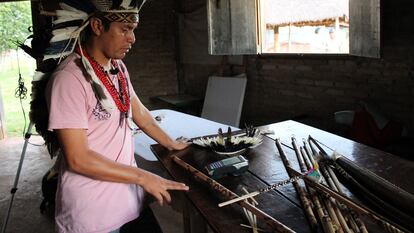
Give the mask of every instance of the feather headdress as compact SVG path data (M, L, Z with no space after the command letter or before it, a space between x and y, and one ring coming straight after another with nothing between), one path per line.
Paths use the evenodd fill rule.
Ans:
M139 13L146 0L63 0L60 4L61 9L56 11L57 16L53 23L52 37L48 48L46 48L43 59L44 61L50 59L58 59L57 64L64 58L73 52L76 46L80 44L80 36L82 31L88 26L90 17L97 15L105 18L111 22L118 22L137 23L139 20ZM91 78L91 84L98 99L104 108L110 112L116 108L114 102L95 73L90 63L80 48L82 64ZM37 81L44 76L40 72L36 75Z

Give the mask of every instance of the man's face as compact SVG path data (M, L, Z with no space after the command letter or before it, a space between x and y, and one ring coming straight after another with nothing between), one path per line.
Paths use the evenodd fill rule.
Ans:
M131 48L135 41L134 29L137 28L138 23L130 23L112 22L108 31L104 31L100 36L101 47L103 53L107 58L120 59L124 58L126 54Z

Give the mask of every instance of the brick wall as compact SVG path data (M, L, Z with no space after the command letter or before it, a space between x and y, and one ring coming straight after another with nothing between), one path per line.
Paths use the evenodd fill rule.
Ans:
M136 40L135 44L124 60L128 68L134 88L141 100L149 109L156 108L149 98L158 95L173 94L177 93L177 75L175 53L175 39L176 23L173 11L173 1L169 0L161 1L150 1L144 5L140 15L140 22L135 32Z
M413 108L414 84L412 67L414 66L412 59L401 59L410 55L401 50L399 59L390 59L385 47L382 60L349 57L330 59L316 58L303 58L299 60L294 58L256 57L248 57L249 77L245 104L244 119L267 122L273 120L290 118L302 115L308 115L319 119L326 124L332 122L333 112L348 109L354 109L359 100L375 103L384 114L393 119L404 123L411 127L413 126ZM396 53L395 49L389 53Z
M329 130L333 123L333 113L340 110L354 109L357 101L362 100L375 103L386 116L407 126L410 130L414 130L414 30L412 26L414 13L410 12L414 3L409 0L398 0L396 1L382 1L382 14L381 18L382 28L382 59L363 58L348 56L286 56L274 55L246 56L245 60L248 77L245 102L243 108L242 121L257 124L263 124L306 115L308 119L312 119L312 124ZM174 21L172 1L151 1L142 13L142 22L137 32L137 44L126 61L133 76L133 83L139 94L144 100L153 95L177 92L177 83L174 50ZM180 65L180 89L197 96L204 96L208 75L228 75L232 73L221 64L191 64L188 60ZM204 29L198 32L207 36L207 24L201 20ZM206 53L206 43L199 43L201 53ZM186 1L182 0L181 5L194 4L201 1Z
M243 115L244 120L265 123L302 115L306 115L316 119L315 125L325 128L329 128L333 121L333 113L336 111L355 108L355 104L360 100L366 101L376 104L381 112L391 119L402 123L412 130L414 129L414 46L414 30L411 25L414 21L413 14L407 9L413 9L412 1L401 0L397 1L383 1L382 10L382 52L381 59L360 58L349 56L338 57L306 56L302 57L288 56L248 56L248 82Z

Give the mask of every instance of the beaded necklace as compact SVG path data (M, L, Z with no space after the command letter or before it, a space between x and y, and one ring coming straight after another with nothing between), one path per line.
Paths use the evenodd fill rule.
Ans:
M123 113L127 114L129 110L130 106L130 101L128 92L127 87L127 81L122 71L118 68L118 63L111 59L112 66L118 69L117 78L119 86L119 93L108 74L101 65L97 62L91 57L89 55L84 49L83 53L90 63L95 73L110 94L114 101L118 109Z

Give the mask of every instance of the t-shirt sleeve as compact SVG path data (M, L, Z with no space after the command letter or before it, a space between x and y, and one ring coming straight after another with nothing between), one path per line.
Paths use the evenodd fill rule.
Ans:
M72 74L66 71L62 70L54 75L47 98L49 97L49 123L48 128L49 130L70 128L83 129L88 129L87 104L87 98L85 89L81 82Z

